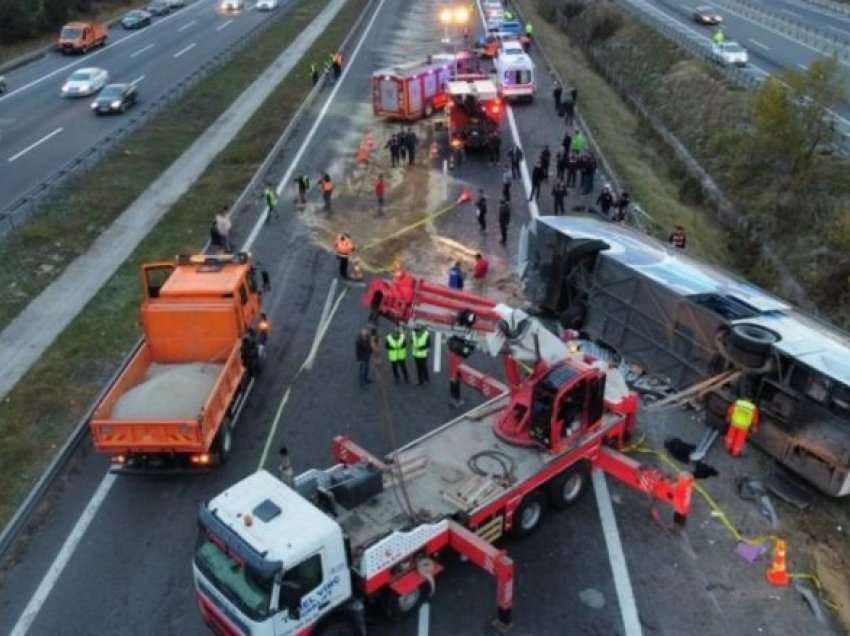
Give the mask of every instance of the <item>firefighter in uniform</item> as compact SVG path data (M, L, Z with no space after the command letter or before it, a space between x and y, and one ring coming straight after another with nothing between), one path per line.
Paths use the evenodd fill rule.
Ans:
M749 435L757 430L758 419L759 415L756 405L748 399L738 399L729 406L727 414L728 427L724 442L726 448L730 455L736 457L741 455Z
M407 350L406 336L400 327L396 327L395 330L387 334L386 339L386 344L388 359L392 368L393 375L396 383L400 382L400 373L404 378L405 383L409 383L409 378L406 366Z
M430 333L423 325L417 327L412 335L412 353L417 369L418 384L421 385L429 383L428 368L428 359L430 348Z

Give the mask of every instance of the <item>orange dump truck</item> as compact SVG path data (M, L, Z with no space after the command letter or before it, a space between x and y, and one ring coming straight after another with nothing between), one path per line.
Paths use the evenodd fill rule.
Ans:
M148 470L182 470L226 462L231 450L234 424L261 364L264 338L257 339L256 330L262 301L254 269L247 254L215 256L199 255L142 266L144 298L141 308L142 343L99 403L89 423L95 450L113 457L113 469L128 472Z
M57 44L57 48L63 53L85 53L95 47L102 46L106 43L108 28L105 24L84 22L71 22L62 27Z

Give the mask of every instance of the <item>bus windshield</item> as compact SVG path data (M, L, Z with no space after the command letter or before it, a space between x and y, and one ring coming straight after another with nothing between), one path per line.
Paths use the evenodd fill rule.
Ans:
M260 576L228 554L212 541L206 531L202 529L197 542L195 556L196 565L212 584L250 618L259 622L269 616L274 579Z

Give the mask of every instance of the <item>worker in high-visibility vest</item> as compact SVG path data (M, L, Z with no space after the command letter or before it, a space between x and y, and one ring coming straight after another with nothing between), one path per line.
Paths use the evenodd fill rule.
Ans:
M279 221L279 213L277 209L278 199L277 193L270 183L266 183L264 194L264 199L269 211L268 212L267 221L272 219L272 216Z
M339 265L339 276L344 280L348 279L348 273L349 259L355 251L356 247L348 234L344 233L340 233L336 238L334 242L334 247Z
M725 40L725 35L722 29L719 27L712 37L712 41L716 44L722 44Z
M741 455L749 435L757 430L759 415L756 405L748 399L738 399L729 405L727 415L728 427L724 441L725 446L730 455L736 457Z
M407 352L407 343L405 333L397 326L393 331L387 334L386 339L386 344L388 359L392 368L393 375L396 383L400 382L401 376L403 376L405 382L409 384L409 378L406 366Z
M430 348L430 332L423 326L419 324L412 335L412 355L416 364L418 383L420 385L429 383L428 368L428 359Z

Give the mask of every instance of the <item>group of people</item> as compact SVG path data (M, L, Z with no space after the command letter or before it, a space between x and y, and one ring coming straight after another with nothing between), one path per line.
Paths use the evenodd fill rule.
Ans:
M412 330L406 330L397 325L384 337L386 355L396 383L411 383L407 365L408 356L414 360L419 385L429 384L428 361L431 348L431 335L427 328L421 325ZM360 388L373 382L371 375L373 355L378 354L380 349L377 326L374 321L370 321L367 326L361 329L355 343L355 356L358 363Z
M417 135L410 127L393 134L384 146L389 150L392 167L398 167L406 160L409 166L415 164L417 146L419 142Z
M338 52L327 55L322 72L327 80L325 81L335 82L339 80L342 74L343 56L341 52ZM310 70L311 79L313 84L317 84L321 76L317 63L311 63Z

